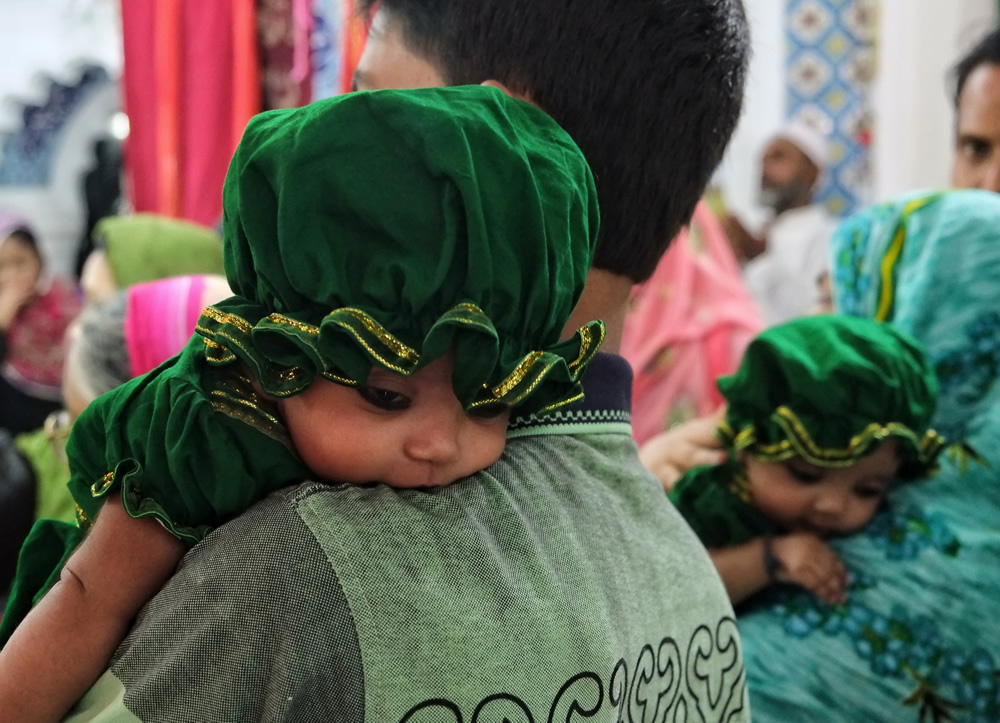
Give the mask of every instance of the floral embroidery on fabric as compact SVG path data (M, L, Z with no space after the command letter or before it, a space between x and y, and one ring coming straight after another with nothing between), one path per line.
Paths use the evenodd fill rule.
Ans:
M932 548L946 555L953 557L959 553L960 542L940 517L926 514L918 508L912 506L902 510L887 509L880 511L866 528L866 533L880 549L884 550L889 560L906 560L916 558L923 549Z
M928 715L932 721L953 720L952 713L962 711L961 719L981 723L1000 720L1000 671L990 651L980 648L961 650L947 647L936 621L927 617L911 617L902 608L895 608L886 616L861 603L853 602L831 607L810 594L786 588L773 593L778 599L772 610L783 618L785 631L795 637L805 637L819 631L828 636L845 636L851 640L856 654L867 662L872 672L881 676L906 677L914 681L914 689L902 704L920 707L919 720L924 721ZM872 578L860 575L851 585L849 592L871 587L875 584Z
M940 396L948 404L974 404L982 400L992 388L1000 374L1000 311L987 310L973 318L964 328L965 343L934 355L933 361L940 385ZM951 439L963 439L966 435L965 424L968 414L951 422L962 429L940 430Z

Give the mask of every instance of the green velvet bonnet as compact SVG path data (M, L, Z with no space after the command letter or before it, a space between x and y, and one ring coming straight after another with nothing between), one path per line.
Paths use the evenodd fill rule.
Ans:
M455 353L454 389L465 407L501 402L541 411L581 398L580 374L603 340L604 324L592 321L563 343L558 340L581 293L598 234L598 209L593 176L574 141L543 111L487 86L357 92L294 109L265 112L251 120L235 153L224 186L225 270L236 297L206 310L199 324L210 363L246 362L266 393L281 397L302 392L318 375L351 386L363 384L373 366L408 375L453 349Z
M929 427L936 405L938 386L929 358L916 342L890 325L868 319L834 315L820 315L797 319L763 331L748 347L737 373L718 380L718 387L728 403L727 416L719 431L725 447L737 452L744 451L764 461L779 461L798 456L820 467L847 467L856 463L887 439L898 439L901 458L900 477L915 477L932 470L945 441Z

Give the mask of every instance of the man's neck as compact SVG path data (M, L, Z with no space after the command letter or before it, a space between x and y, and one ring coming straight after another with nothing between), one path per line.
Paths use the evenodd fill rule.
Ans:
M607 271L592 268L588 275L583 293L570 318L564 331L563 337L568 338L583 324L596 319L604 320L607 330L607 335L601 350L610 353L619 353L628 300L633 284L629 278Z
M804 208L812 204L812 199L811 195L807 195L795 199L784 207L780 209L776 209L775 216L779 216L793 210Z

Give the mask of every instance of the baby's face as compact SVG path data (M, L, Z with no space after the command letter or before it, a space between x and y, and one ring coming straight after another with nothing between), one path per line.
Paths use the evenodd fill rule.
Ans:
M298 454L316 475L327 481L353 483L381 482L396 488L442 487L487 467L499 458L505 445L509 407L496 404L471 411L464 410L452 388L453 357L449 355L436 360L409 377L374 368L365 386L355 389L318 378L305 392L277 402Z
M823 536L847 534L857 531L871 519L885 496L899 468L898 446L896 440L889 440L851 467L843 468L817 467L798 457L779 463L766 462L747 456L744 461L755 506L769 518L787 531L808 531Z

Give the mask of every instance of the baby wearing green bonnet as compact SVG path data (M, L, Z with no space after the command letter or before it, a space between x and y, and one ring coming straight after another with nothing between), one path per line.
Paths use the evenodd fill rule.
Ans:
M138 610L165 582L188 547L271 492L301 480L427 488L448 485L495 462L504 448L509 413L544 413L581 398L580 377L603 340L603 323L593 321L562 342L564 327L582 291L599 228L593 176L575 143L543 111L490 87L471 87L355 93L297 109L268 112L252 119L233 158L224 188L225 270L235 296L203 311L196 334L179 356L97 400L75 423L68 450L79 524L40 522L25 544L12 596L0 628L0 698L19 720L60 718L100 675Z
M938 384L931 364L920 345L888 323L833 314L799 318L768 329L751 342L736 373L717 382L728 407L718 435L729 457L723 464L693 468L675 484L668 495L708 549L734 605L777 581L802 586L832 605L845 600L849 574L826 538L855 533L873 518L893 484L922 476L934 469L945 440L929 426L937 403Z

